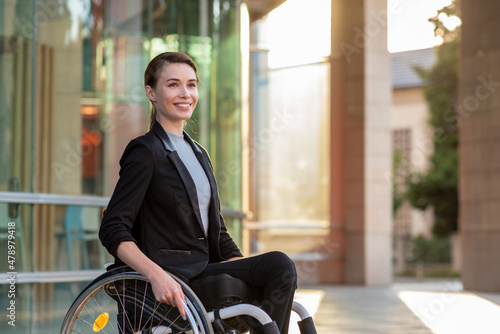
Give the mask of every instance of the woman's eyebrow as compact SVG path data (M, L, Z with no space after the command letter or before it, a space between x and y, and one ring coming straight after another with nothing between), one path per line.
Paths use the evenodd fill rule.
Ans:
M181 80L177 78L169 78L164 82L174 81L178 81L180 82ZM198 80L196 79L188 79L188 82L198 82Z

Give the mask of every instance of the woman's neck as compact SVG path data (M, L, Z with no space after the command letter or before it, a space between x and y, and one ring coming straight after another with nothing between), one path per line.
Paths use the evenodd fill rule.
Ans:
M169 122L165 120L159 119L157 118L156 120L162 127L165 131L180 135L184 134L183 133L183 129L184 121L178 122Z

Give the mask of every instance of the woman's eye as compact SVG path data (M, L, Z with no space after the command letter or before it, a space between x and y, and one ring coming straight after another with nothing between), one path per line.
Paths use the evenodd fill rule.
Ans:
M175 87L178 85L176 83L172 83L167 86L169 87Z

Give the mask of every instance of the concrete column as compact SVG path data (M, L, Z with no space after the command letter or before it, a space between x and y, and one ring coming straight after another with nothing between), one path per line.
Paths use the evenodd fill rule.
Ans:
M459 202L460 206L459 221L459 230L462 247L462 278L465 289L488 291L500 291L500 150L500 38L497 33L500 29L500 2L495 0L461 0L462 31L460 57L460 94L457 108L459 125Z
M390 59L387 49L387 0L356 0L350 1L332 0L332 57L331 76L332 96L331 139L332 190L331 217L333 226L342 225L344 238L344 283L373 285L388 284L392 281L392 268L391 233L392 229L390 172L391 167L390 118L391 88ZM333 229L332 237L339 233Z

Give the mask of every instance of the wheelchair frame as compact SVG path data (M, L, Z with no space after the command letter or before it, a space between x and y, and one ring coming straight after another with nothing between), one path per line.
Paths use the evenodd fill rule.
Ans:
M241 302L236 304L207 312L199 298L185 282L174 274L169 273L181 286L186 298L184 305L188 319L183 320L176 308L156 301L154 297L148 279L127 267L121 267L109 271L101 275L85 287L70 307L61 326L61 333L142 333L177 333L210 334L240 333L233 328L225 324L224 320L242 317L250 317L258 321L261 333L279 334L277 326L267 313L257 306ZM300 304L294 301L292 309L301 319L298 324L301 334L317 334L312 319L307 310Z

